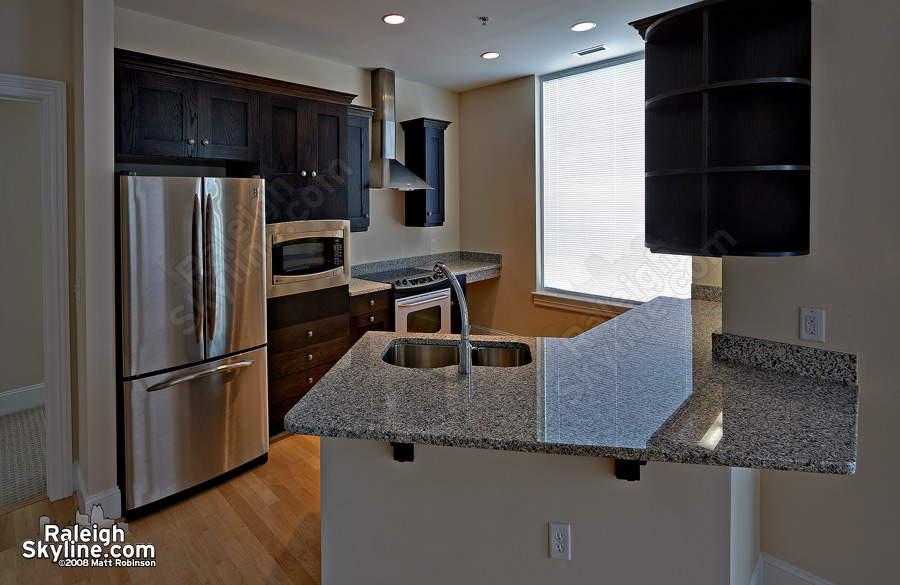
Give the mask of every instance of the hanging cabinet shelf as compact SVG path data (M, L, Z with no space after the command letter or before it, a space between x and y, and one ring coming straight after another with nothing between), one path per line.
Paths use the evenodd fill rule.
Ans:
M767 0L751 3L728 0L710 0L631 23L646 40L645 119L645 244L652 252L712 256L787 256L809 253L810 87L810 2L806 0Z

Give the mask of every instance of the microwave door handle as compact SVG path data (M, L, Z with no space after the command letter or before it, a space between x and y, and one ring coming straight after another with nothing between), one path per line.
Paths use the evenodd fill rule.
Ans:
M200 195L195 193L192 220L192 255L191 259L192 273L192 294L194 321L196 334L196 339L197 343L202 343L203 336L204 314L204 302L202 298L202 276L199 269L201 264L202 244L201 226Z
M254 359L222 365L210 369L195 373L162 381L147 388L145 392L152 392L156 391L211 375L247 367L255 363Z
M326 238L339 237L343 239L343 231L336 231L327 231L303 232L280 233L272 234L271 239L273 245L293 240L298 240L317 237L324 237Z
M216 272L213 260L215 256L213 241L215 230L213 225L214 219L214 215L212 205L211 195L207 193L206 200L206 210L204 226L206 233L205 241L206 259L206 288L208 303L208 338L211 342L214 338L216 327L217 299L216 283L217 279Z
M434 301L443 300L449 297L449 293L441 293L441 294L422 299L414 303L403 303L401 302L397 304L397 309L402 309L411 308L427 304L433 303Z

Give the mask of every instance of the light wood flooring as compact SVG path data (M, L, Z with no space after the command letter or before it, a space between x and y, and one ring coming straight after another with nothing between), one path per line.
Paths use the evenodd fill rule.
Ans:
M53 524L70 525L74 523L75 497L51 503L45 499L0 515L0 583L25 585L82 584L238 584L320 584L320 520L319 437L290 436L271 444L268 463L165 509L130 523L126 542L156 545L157 567L79 568L54 566L50 560L22 559L22 541L38 538L40 515L48 515Z

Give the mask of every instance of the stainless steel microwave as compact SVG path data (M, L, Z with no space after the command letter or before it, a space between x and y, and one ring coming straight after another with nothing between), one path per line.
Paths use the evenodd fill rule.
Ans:
M266 225L267 296L270 298L349 284L350 280L349 240L350 224L348 220L316 220L275 223Z

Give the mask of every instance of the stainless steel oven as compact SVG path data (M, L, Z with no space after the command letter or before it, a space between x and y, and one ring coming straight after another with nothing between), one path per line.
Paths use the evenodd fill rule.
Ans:
M267 295L269 298L350 284L349 236L350 225L348 220L317 220L313 221L299 221L268 224L266 230Z
M395 331L400 332L431 333L451 333L451 292L449 287L443 289L395 299Z

